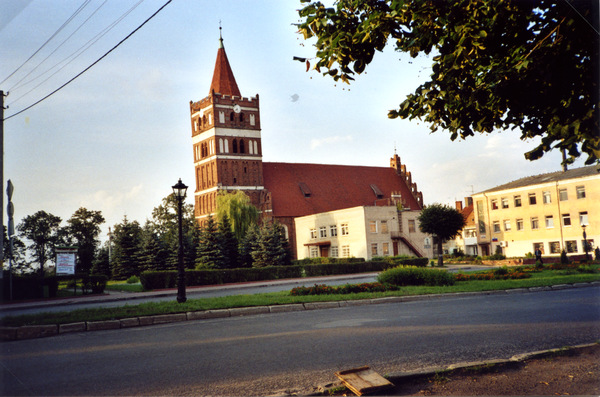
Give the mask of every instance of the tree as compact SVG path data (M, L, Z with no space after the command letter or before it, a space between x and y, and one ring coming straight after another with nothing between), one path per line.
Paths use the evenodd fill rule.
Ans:
M291 255L285 234L282 226L277 223L264 223L260 230L256 245L256 249L251 253L253 260L253 267L284 266L291 264Z
M239 267L244 268L248 268L253 267L253 263L252 252L258 249L258 240L260 232L259 227L255 224L251 224L247 230L244 238L240 241L239 246L239 256L238 263Z
M493 131L520 128L522 140L540 137L542 142L524 157L535 161L554 148L568 151L569 157L565 162L570 163L584 152L587 156L586 164L599 163L600 153L598 77L599 63L598 1L455 0L451 1L419 0L337 0L334 8L327 8L319 2L311 3L300 10L301 21L299 29L306 39L316 36L316 69L333 78L348 83L372 62L376 51L382 51L388 42L392 42L396 51L407 53L414 58L421 54L433 55L431 79L421 85L394 110L389 111L388 118L425 119L433 133L441 128L449 131L451 140Z
M113 258L111 264L113 278L117 280L124 280L140 273L138 258L141 241L141 227L137 221L129 222L126 216L124 216L123 222L114 226L114 245Z
M11 238L12 242L12 251L11 249L10 240L9 240L6 226L4 226L4 254L6 263L4 269L7 270L9 266L8 262L10 259L13 273L19 274L32 272L33 270L31 264L27 259L26 248L25 244L21 241L17 235L13 235Z
M220 247L224 257L224 268L238 268L238 241L233 231L227 215L223 215L222 219L219 221L217 231L219 239Z
M36 214L25 217L17 227L20 236L32 242L27 248L31 253L31 257L40 264L40 274L43 274L43 268L46 262L50 258L55 258L55 248L60 242L60 237L59 233L60 229L61 218L45 212L46 211L38 211Z
M138 260L140 271L154 271L167 270L166 259L169 254L169 250L164 245L159 236L156 234L151 226L148 220L142 229L140 249L138 253Z
M111 271L109 254L108 241L106 241L105 244L98 249L91 268L91 274L104 275L111 279L111 275L112 277Z
M217 218L220 222L224 216L227 216L232 227L232 229L238 241L242 241L250 225L256 223L258 219L258 210L250 202L250 197L243 192L238 190L233 193L229 193L221 190L217 196Z
M439 204L433 204L423 209L418 218L420 232L435 235L437 238L438 262L438 266L443 266L443 254L442 245L443 241L456 237L464 227L466 225L466 221L460 212L454 208Z
M197 247L196 262L198 268L205 268L210 269L214 268L218 269L225 268L226 264L226 261L222 251L221 243L217 229L217 224L212 216L209 216L206 225L201 229L199 243Z
M99 236L101 232L100 225L106 222L100 211L90 211L85 208L81 207L67 221L67 225L64 230L66 237L66 241L68 245L74 245L78 247L77 253L78 257L78 272L87 273L91 271L92 266L97 249L100 243Z

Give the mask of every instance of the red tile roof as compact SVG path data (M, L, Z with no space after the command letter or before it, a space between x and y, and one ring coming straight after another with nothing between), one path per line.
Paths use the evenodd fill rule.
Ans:
M378 167L310 164L288 163L270 163L264 162L263 167L264 187L272 193L273 215L277 217L295 217L308 215L359 206L374 206L377 197L371 185L375 184L383 194L385 199L390 198L392 192L400 192L406 206L414 210L420 209L419 205L411 193L404 180L390 167ZM308 198L300 187L301 182L305 184L310 193Z
M223 95L236 96L241 97L241 95L231 68L224 48L221 41L221 45L218 50L213 77L209 92L209 96L213 92L222 94Z

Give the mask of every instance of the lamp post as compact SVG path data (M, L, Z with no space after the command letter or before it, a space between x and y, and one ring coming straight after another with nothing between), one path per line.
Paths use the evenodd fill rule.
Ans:
M178 223L179 235L178 258L178 271L177 284L178 288L177 297L177 303L183 303L186 301L185 274L183 254L183 241L182 218L182 204L185 197L188 186L184 185L180 178L178 183L172 187L173 193L177 199L178 203Z
M588 248L587 237L585 229L587 225L582 225L583 232L584 248L585 253L586 257L586 261L590 260L589 259L588 254Z

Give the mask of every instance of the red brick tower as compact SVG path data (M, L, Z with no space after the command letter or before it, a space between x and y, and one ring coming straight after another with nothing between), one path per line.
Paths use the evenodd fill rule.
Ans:
M267 198L264 191L263 178L261 137L259 103L259 96L247 98L241 96L225 51L221 36L211 86L207 97L197 102L190 101L190 107L195 173L195 216L201 225L209 215L216 213L216 196L220 190L232 191L241 190L247 193L255 206L264 211Z

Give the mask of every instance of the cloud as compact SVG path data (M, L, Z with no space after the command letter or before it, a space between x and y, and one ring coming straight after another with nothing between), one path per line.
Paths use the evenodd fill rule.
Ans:
M319 139L312 139L311 142L311 149L314 149L318 147L323 145L336 143L346 141L352 141L353 139L351 135L348 135L344 137L340 136L336 136Z

